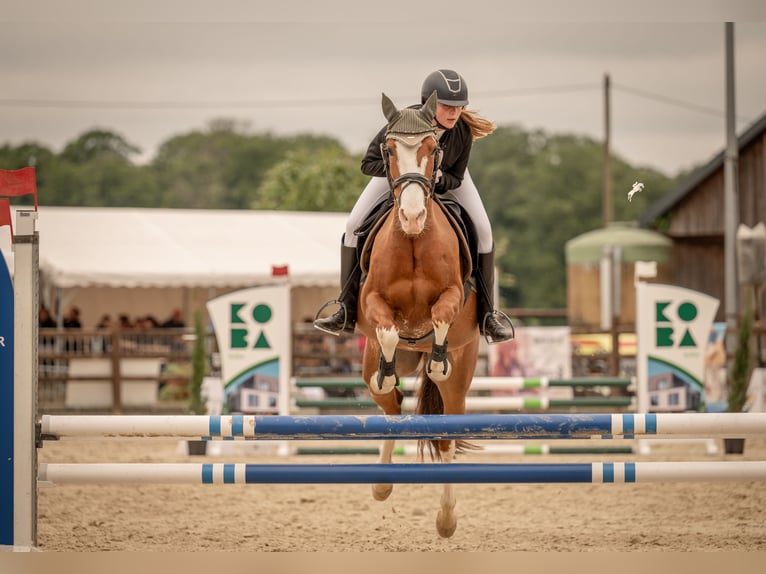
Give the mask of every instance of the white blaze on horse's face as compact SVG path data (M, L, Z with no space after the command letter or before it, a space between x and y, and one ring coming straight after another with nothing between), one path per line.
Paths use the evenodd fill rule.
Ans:
M394 179L403 174L419 174L430 179L433 173L433 167L434 150L437 144L435 138L430 134L419 134L417 135L399 135L389 138L388 145L391 152L391 162L390 169ZM406 181L393 191L398 200L398 216L402 230L407 236L419 236L425 228L426 220L426 204L428 196L428 191L423 184L413 181Z

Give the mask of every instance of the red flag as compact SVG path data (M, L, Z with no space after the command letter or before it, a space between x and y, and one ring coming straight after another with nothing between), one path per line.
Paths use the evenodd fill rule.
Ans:
M26 167L18 170L0 170L0 196L19 196L31 194L34 195L34 206L36 211L38 208L35 169L34 167Z
M289 269L288 265L284 265L280 266L276 265L272 265L272 276L276 277L285 276L289 276Z
M0 227L9 226L11 230L11 236L13 236L13 232L9 200L6 198L0 198Z

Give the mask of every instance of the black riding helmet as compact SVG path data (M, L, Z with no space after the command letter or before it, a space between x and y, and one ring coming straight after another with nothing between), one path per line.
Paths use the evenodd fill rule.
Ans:
M461 75L452 70L444 69L440 69L428 75L424 81L421 90L421 103L425 103L428 97L435 91L437 92L437 101L445 105L452 106L464 106L468 104L468 91L466 82Z

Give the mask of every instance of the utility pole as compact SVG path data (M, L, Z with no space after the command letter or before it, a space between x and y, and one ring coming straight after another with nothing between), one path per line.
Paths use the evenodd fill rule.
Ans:
M738 289L736 251L736 230L740 220L738 196L738 144L736 134L734 38L734 23L725 22L725 54L726 114L726 145L724 169L724 233L725 293L725 312L727 327L727 349L733 349L736 345L738 317Z
M608 226L613 220L613 208L611 168L610 148L611 130L610 105L610 77L607 72L604 76L604 137L603 160L603 219L604 227Z

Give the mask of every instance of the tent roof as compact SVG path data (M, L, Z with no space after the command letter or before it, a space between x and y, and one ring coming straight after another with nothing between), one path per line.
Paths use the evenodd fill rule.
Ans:
M39 207L40 271L51 285L62 288L92 286L125 287L226 287L272 283L272 266L288 265L290 282L294 285L335 286L338 280L340 239L345 227L346 213L122 208ZM7 259L12 259L9 233L0 227L0 247Z

